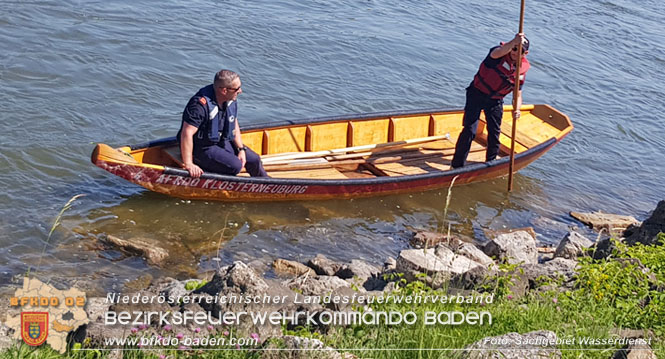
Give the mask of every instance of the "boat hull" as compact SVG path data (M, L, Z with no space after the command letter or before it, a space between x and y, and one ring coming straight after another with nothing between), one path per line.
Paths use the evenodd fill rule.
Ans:
M488 163L475 164L457 169L433 174L364 180L309 180L241 177L212 174L205 174L199 178L190 178L185 170L168 167L158 168L144 167L139 164L110 162L100 158L94 162L97 166L117 176L156 192L179 198L221 201L240 201L245 202L258 201L320 200L368 197L425 191L450 186L453 181L457 185L488 180L508 175L509 159L505 158ZM555 138L515 157L515 169L520 170L544 154L558 142Z

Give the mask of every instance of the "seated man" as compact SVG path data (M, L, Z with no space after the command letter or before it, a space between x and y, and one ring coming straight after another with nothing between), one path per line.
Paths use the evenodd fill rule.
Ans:
M242 141L237 118L237 96L242 93L241 82L237 73L229 70L221 70L215 75L213 83L200 89L189 101L183 112L181 127L177 135L180 146L183 166L189 173L191 177L201 177L203 170L222 174L237 175L244 167L252 177L263 177L267 176L260 159L259 155L244 145Z

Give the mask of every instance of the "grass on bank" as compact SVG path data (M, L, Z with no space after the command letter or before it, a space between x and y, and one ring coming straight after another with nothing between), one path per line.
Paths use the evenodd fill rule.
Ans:
M509 290L510 278L494 278L489 290L495 294L494 303L485 305L473 304L384 304L371 306L376 311L415 311L420 319L425 311L489 311L492 316L492 325L425 325L421 320L412 326L361 325L346 327L332 327L326 335L309 328L301 328L289 334L318 338L331 347L345 349L361 358L458 358L462 353L448 349L463 348L485 337L502 335L511 332L523 333L538 330L549 330L555 332L558 338L613 338L612 330L624 328L648 330L652 336L652 346L658 358L665 358L665 235L661 233L658 246L638 245L630 248L618 242L613 258L593 261L590 257L581 258L574 290L562 292L555 290L533 293L515 300ZM180 357L203 358L274 358L287 357L278 351L269 352L249 349L224 351L200 351L196 349L181 351L165 349L161 351L124 351L124 358L173 358ZM619 347L577 345L558 346L564 358L610 358ZM60 358L59 354L44 346L36 349L22 345L0 352L0 358ZM395 295L445 295L444 291L430 289L421 282L412 282L402 286ZM108 356L108 351L70 351L64 357L75 358L103 358ZM558 287L559 283L543 280L542 284ZM281 343L277 340L272 343L272 348L279 348Z

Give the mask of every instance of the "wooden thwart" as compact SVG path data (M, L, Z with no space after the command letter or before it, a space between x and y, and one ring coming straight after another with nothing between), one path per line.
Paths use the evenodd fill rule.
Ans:
M179 144L174 146L166 147L163 148L163 150L172 160L178 164L178 166L183 167L184 169L184 164L182 161L181 153Z
M391 147L407 146L410 145L435 141L449 138L449 134L446 135L434 136L398 141L376 144L365 145L312 152L305 152L285 155L279 154L263 156L262 160L264 164L274 163L280 161L284 161L315 157L321 157L331 155L338 155L353 152L370 150Z
M320 179L349 179L343 173L334 168L330 167L329 168L303 169L296 170L278 171L273 170L269 172L269 175L274 178L297 178Z

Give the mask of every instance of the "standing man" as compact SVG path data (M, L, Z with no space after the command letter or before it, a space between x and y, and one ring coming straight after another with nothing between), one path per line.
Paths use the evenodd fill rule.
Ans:
M520 32L511 41L492 48L482 63L471 84L467 88L463 122L464 127L457 140L455 152L450 167L457 168L464 166L477 130L480 112L484 110L488 132L486 161L493 161L497 156L500 144L499 140L501 124L503 113L503 98L514 90L516 65L518 56L518 47L521 40L523 53L520 69L520 89L524 82L525 75L530 66L526 57L529 47L529 40ZM522 101L521 94L517 99L517 106L513 111L515 117L519 118Z
M177 135L180 146L183 165L191 177L201 177L203 170L217 173L231 175L237 175L244 167L252 177L268 177L257 154L243 144L237 118L237 96L242 92L240 79L237 73L229 70L221 70L215 75L213 83L200 89L189 101L183 112L181 127Z

